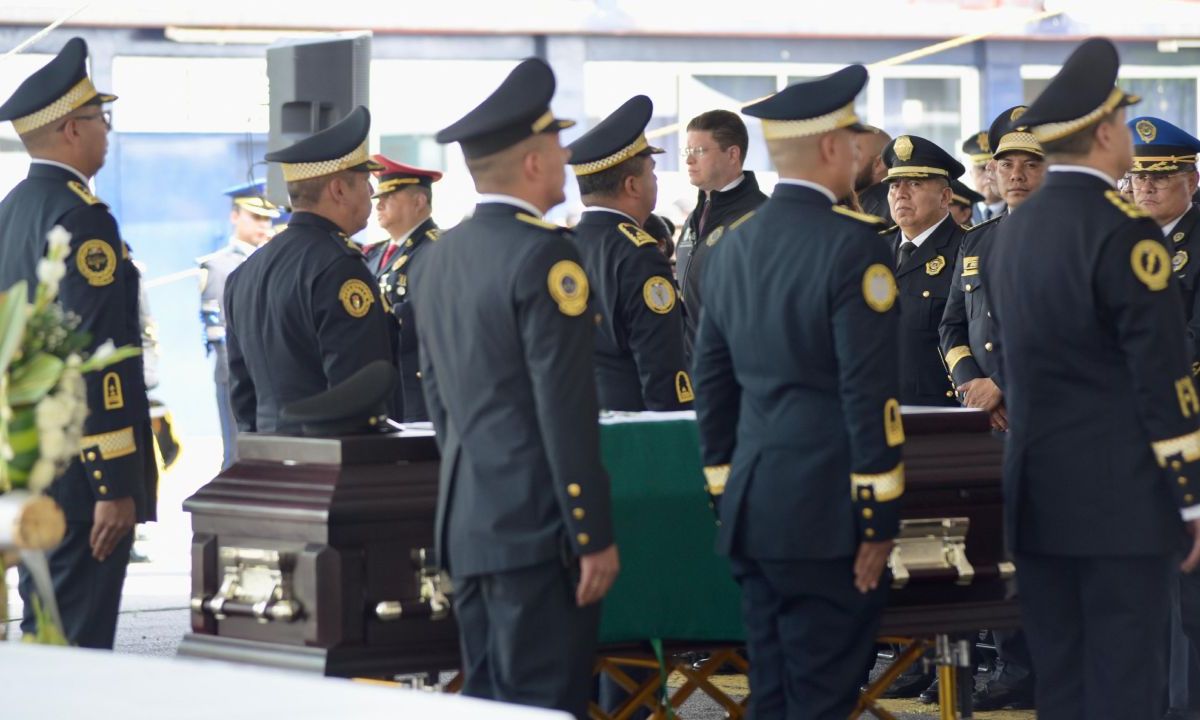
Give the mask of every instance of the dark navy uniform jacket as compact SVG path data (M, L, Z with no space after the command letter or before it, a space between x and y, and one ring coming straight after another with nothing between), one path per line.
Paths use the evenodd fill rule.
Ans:
M754 173L745 170L742 182L728 191L698 192L697 205L685 221L677 248L677 274L686 308L684 315L686 340L689 353L695 342L703 304L702 283L705 258L728 230L730 225L761 205L768 197L760 190ZM711 204L702 229L700 223L705 207Z
M141 346L138 298L140 279L107 205L92 195L75 172L35 161L24 179L0 203L0 291L23 279L32 295L37 283L36 266L48 249L47 235L57 224L71 234L70 252L66 259L66 275L60 284L59 301L65 311L80 316L79 330L89 334L88 353L108 339L116 346ZM47 491L62 506L68 522L92 523L95 501L134 497L139 521L154 519L157 478L142 361L139 355L85 376L88 409L81 455Z
M1015 214L1004 220L981 258L981 270L1003 341L1002 368L1010 426L1004 469L1006 522L1009 542L1015 551L1070 556L1120 556L1169 553L1183 540L1179 508L1200 503L1200 404L1193 381L1182 306L1160 229L1100 177L1051 169L1042 187Z
M1165 239L1172 257L1172 266L1182 297L1185 317L1187 324L1193 370L1193 374L1200 374L1200 291L1200 282L1197 275L1197 263L1200 263L1200 209L1196 205L1192 205Z
M980 257L984 249L994 238L1001 221L1006 215L1002 215L970 228L963 237L960 249L954 264L949 296L939 328L941 342L940 347L956 387L975 379L987 377L1001 386L1001 380L998 375L1001 346L998 329L990 308L980 269Z
M903 491L903 468L900 461L903 434L898 401L898 310L891 256L877 234L881 220L837 207L819 190L780 182L769 201L731 232L711 256L704 280L707 303L701 326L694 369L701 446L710 492L720 493L718 552L762 559L827 559L852 557L861 541L893 538L899 530L898 499Z
M420 378L416 322L409 299L412 289L409 279L418 262L417 258L440 236L437 226L430 217L420 224L391 256L387 265L376 272L381 292L390 305L397 324L392 328L394 349L400 375L397 386L397 410L403 422L424 422L429 420ZM376 266L382 258L382 253L377 253Z
M300 432L298 425L281 421L278 413L288 404L324 392L375 360L393 361L386 307L356 245L331 221L313 213L297 211L286 229L257 251L229 276L224 300L233 409L240 431L287 434Z
M442 458L436 526L439 563L457 577L513 570L564 557L600 552L613 543L608 477L600 461L598 412L593 363L595 325L588 309L588 281L568 232L505 202L482 202L471 217L446 232L428 250L414 276L412 301L420 333L422 379Z
M656 240L622 213L600 209L587 209L574 230L574 239L590 284L590 305L596 325L596 383L601 409L626 411L690 409L693 393L684 357L682 313L668 259L659 251Z
M900 292L900 341L901 403L908 405L954 406L958 404L939 349L939 328L950 292L953 266L964 232L949 214L895 273ZM898 248L903 241L903 234L898 229L885 236L893 258L897 257Z

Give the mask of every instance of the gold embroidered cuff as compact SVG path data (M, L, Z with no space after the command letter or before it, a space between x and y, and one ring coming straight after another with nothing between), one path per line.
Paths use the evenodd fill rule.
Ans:
M955 366L963 359L972 355L969 346L957 346L952 348L946 353L945 358L948 370L953 372Z
M282 163L282 170L285 182L292 182L310 179L331 174L363 165L374 166L369 169L383 168L369 159L367 143L365 139L360 145L348 154L334 159L314 162L296 163Z
M89 78L85 77L54 102L35 112L15 119L12 122L15 130L20 136L63 118L73 111L94 98L99 94ZM108 99L114 96L103 96Z
M80 447L85 450L94 447L98 448L102 459L111 460L133 454L137 449L132 427L127 427L119 430L82 437Z
M820 134L857 124L861 121L855 113L853 101L830 113L818 117L799 120L780 120L762 119L761 123L764 139L771 140L806 137Z
M731 467L728 463L722 465L708 466L704 468L705 477L709 493L713 495L721 495L724 491L730 473Z
M1139 102L1141 97L1134 95L1127 95L1119 88L1115 87L1103 103L1095 110L1077 119L1035 126L1029 129L1037 141L1042 144L1065 137L1081 130L1093 124L1122 104L1122 100L1129 99L1128 104Z
M863 488L869 488L873 493L875 502L887 502L902 497L904 490L904 464L900 463L893 469L884 473L874 474L851 474L852 495L856 500L859 496L858 491Z
M1189 434L1170 439L1153 442L1152 447L1160 467L1166 467L1168 459L1177 456L1182 456L1183 461L1190 462L1200 459L1200 429Z

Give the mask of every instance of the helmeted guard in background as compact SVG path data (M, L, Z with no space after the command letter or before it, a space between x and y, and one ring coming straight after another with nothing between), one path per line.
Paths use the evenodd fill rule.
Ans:
M432 218L432 185L443 177L441 172L398 163L382 155L376 155L372 158L385 169L377 172L378 184L375 194L377 218L381 227L390 234L389 240L370 246L366 254L368 262L379 281L380 291L390 305L396 323L394 327L394 348L399 374L395 400L398 416L405 422L425 422L429 420L420 378L416 322L409 299L412 289L409 279L421 256L431 244L438 240L439 230Z
M239 266L260 246L271 238L271 221L279 217L280 211L265 198L265 180L255 180L232 187L223 192L233 201L230 216L233 232L226 246L215 252L195 259L200 268L201 318L204 328L204 341L207 354L214 355L214 379L223 450L222 469L228 468L235 461L237 425L231 407L229 373L225 321L222 306L226 281L230 273Z
M615 578L619 563L611 523L608 477L600 461L598 415L593 359L595 326L588 308L590 285L569 232L543 220L541 214L562 202L567 153L559 143L558 132L574 123L555 117L549 106L555 87L553 72L543 61L531 58L521 62L486 100L436 136L440 143L459 142L480 198L472 216L444 234L427 252L412 279L425 395L442 456L435 535L439 563L452 576L467 695L562 710L586 718L601 599Z
M1018 122L1041 144L1050 165L1044 185L1001 225L979 261L1002 341L1001 373L1010 424L1004 467L1006 535L1015 556L1023 622L1038 673L1038 715L1049 718L1160 718L1174 554L1187 547L1186 571L1200 563L1200 406L1190 366L1182 305L1160 228L1118 194L1116 181L1133 163L1124 107L1139 100L1116 86L1119 63L1116 48L1104 38L1082 42Z
M240 431L289 434L299 431L299 425L281 419L279 413L286 404L312 396L342 381L373 360L393 361L386 304L350 235L364 228L371 210L370 171L381 167L367 156L370 113L361 105L339 122L288 147L266 154L266 160L280 163L294 210L288 226L229 275L224 299L233 409Z
M719 505L718 553L728 556L743 593L743 615L750 658L751 711L754 718L842 718L854 709L860 680L873 657L875 636L887 597L886 561L899 527L899 499L904 491L903 432L899 401L897 289L890 254L876 233L883 220L835 205L853 190L856 168L855 133L865 131L854 112L854 99L867 82L867 70L856 64L819 80L797 84L744 110L760 119L771 158L781 177L770 199L711 252L703 280L707 298L697 343L694 369L701 448L709 491Z
M957 400L938 346L938 328L949 294L953 262L964 232L948 211L953 194L950 183L965 171L962 165L934 143L915 135L900 135L884 149L884 162L888 165L889 203L896 226L883 235L893 255L896 279L899 287L901 404L909 405L957 406Z
M103 106L117 97L97 91L86 72L87 46L81 38L71 38L54 59L26 79L0 108L0 121L10 121L32 159L28 174L0 203L0 226L5 240L0 245L0 291L6 291L19 281L27 281L31 299L37 284L37 264L47 252L49 231L59 226L72 236L57 299L64 311L79 317L78 330L89 334L87 353L109 340L117 346L142 344L138 301L140 278L107 204L92 194L88 184L104 163L110 118ZM122 588L132 545L134 523L154 519L157 478L142 359L139 355L85 376L87 413L79 456L46 490L63 509L68 525L64 540L48 557L66 639L73 645L92 648L112 648ZM25 601L22 628L27 634L35 631L31 581L22 568L20 591Z
M601 409L628 411L685 409L691 407L693 392L684 356L682 316L670 267L655 238L642 228L657 202L657 182L652 155L664 151L649 145L643 133L654 108L649 98L638 94L569 146L572 165L585 208L573 236L591 286L589 309L596 320L596 384Z

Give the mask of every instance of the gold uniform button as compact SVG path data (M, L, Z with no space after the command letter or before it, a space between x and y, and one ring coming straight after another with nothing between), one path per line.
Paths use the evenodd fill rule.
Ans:
M986 342L984 346L985 350L989 352L993 351L994 347L993 343L991 342Z
M567 491L570 497L576 498L581 496L582 490L580 485L573 483L567 486Z
M990 311L987 311L986 314L987 317L991 319L992 315Z
M1185 502L1189 503L1193 503L1194 501L1194 497L1193 495L1189 493L1190 494L1185 494L1184 498Z
M1177 471L1181 469L1183 465L1180 460L1173 460L1171 463L1171 468Z
M93 451L88 451L86 455L86 459L89 461L95 461L97 456L95 452Z
M98 480L102 478L103 476L101 471L96 469L93 473L93 477Z
M964 286L965 291L969 292L971 291L973 286L969 283Z
M949 398L953 398L954 396L954 392L952 391L948 391L947 390L946 395Z
M923 298L927 298L931 296L931 292L928 290L926 290L922 292L922 296Z
M108 492L108 488L104 485L100 485L98 488L98 492L102 495L106 495Z
M585 546L589 543L590 539L589 535L586 533L579 533L577 536L577 541L580 546Z
M419 371L416 372L416 376L418 379L422 378L422 373Z
M865 519L871 519L873 516L873 510L870 508L864 508L862 511L862 517Z
M582 520L585 516L585 512L583 508L574 508L572 512L574 519L578 520Z
M869 489L863 488L860 492L860 497L863 499L871 499L871 493Z
M1177 479L1178 484L1181 486L1187 486L1188 482L1187 478L1183 476L1179 476Z
M868 528L864 531L864 535L869 538L873 537L875 536L875 532L873 528Z

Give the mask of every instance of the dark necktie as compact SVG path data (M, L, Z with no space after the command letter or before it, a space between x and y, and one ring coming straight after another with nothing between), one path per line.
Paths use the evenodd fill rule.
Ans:
M908 260L916 249L916 245L910 241L903 241L899 248L897 256L896 269L899 270Z
M984 221L990 220L994 215L993 211L990 206L985 206L983 216Z
M712 204L711 194L706 200L697 227L697 237L702 238L708 218L710 209Z

